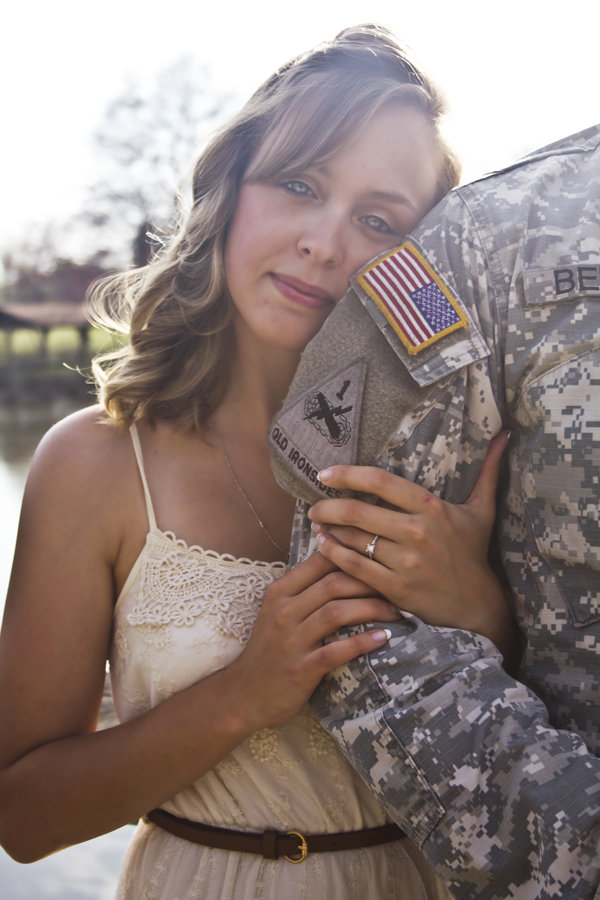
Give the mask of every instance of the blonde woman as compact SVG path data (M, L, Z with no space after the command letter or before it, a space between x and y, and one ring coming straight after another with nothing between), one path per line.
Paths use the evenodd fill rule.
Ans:
M316 554L289 572L286 563L293 502L272 479L265 439L268 422L281 404L301 352L344 293L353 270L403 237L457 180L457 165L438 133L441 102L429 80L412 65L387 31L370 26L350 30L284 67L262 86L198 159L193 180L193 208L173 238L147 267L111 279L97 288L94 301L130 331L123 353L95 363L100 403L59 423L39 445L27 486L1 641L0 666L0 837L15 859L28 862L141 817L120 879L119 898L411 898L445 896L415 847L395 828L310 713L305 703L324 673L388 640L383 624L351 638L324 644L323 639L345 624L393 621L393 607ZM120 725L95 733L107 657Z

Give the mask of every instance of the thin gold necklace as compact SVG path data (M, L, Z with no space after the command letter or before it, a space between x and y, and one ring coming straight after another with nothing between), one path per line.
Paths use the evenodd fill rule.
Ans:
M222 456L236 486L253 514L257 522L275 548L287 559L288 553L275 539L271 534L265 524L260 517L256 509L248 497L237 476L225 448L224 443L219 433L213 427L213 431L220 449Z

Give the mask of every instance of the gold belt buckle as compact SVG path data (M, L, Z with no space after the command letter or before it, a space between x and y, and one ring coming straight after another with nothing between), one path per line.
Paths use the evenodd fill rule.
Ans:
M298 851L300 855L296 859L288 855L284 855L284 859L289 862L295 864L303 862L306 858L308 854L308 846L305 838L299 831L288 831L285 835L292 835L298 837L299 843Z

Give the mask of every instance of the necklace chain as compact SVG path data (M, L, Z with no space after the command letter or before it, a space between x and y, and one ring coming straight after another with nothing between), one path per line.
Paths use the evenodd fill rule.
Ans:
M275 548L287 559L288 553L275 539L271 534L259 515L256 509L248 497L238 478L227 453L221 436L213 429L218 444L223 458L235 484L254 516L257 522Z

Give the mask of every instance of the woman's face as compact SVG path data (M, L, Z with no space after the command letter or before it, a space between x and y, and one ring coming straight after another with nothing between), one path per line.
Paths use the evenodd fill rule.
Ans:
M350 276L367 261L402 240L432 205L436 190L440 155L423 114L411 107L392 100L374 114L360 134L324 164L265 182L246 182L241 188L225 249L226 281L237 312L234 318L238 340L249 340L299 353L347 290Z

